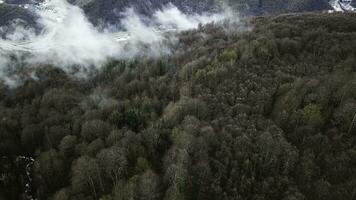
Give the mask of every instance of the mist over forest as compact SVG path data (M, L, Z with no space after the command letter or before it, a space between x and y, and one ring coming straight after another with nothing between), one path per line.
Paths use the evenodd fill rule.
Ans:
M353 2L313 0L274 1L265 0L193 1L167 1L60 0L31 1L17 0L0 1L0 200L243 200L352 200L356 198L356 16Z

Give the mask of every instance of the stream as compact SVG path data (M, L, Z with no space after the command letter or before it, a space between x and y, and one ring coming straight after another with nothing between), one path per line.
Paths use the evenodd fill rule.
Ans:
M29 156L18 156L13 158L5 156L0 157L0 189L4 188L3 190L9 193L4 197L10 198L14 198L14 190L23 193L18 195L17 199L32 200L37 200L34 194L33 188L32 167L35 161L35 159ZM17 188L20 184L22 189ZM2 197L0 194L0 198ZM13 188L15 187L15 190Z

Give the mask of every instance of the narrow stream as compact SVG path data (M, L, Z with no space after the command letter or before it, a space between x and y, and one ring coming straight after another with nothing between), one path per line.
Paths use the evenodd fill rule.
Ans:
M30 157L22 156L18 156L15 160L16 163L20 166L24 167L25 174L23 176L25 184L24 187L24 192L26 200L37 200L34 196L32 189L33 185L32 172L32 167L34 163L34 158Z
M37 200L34 194L33 187L32 169L35 159L31 157L27 156L19 156L12 158L6 156L2 156L0 160L1 160L0 167L0 187L2 186L9 189L20 186L23 187L17 191L23 194L17 194L17 199L32 200ZM14 198L14 194L9 192L10 198ZM0 197L1 199L1 194Z

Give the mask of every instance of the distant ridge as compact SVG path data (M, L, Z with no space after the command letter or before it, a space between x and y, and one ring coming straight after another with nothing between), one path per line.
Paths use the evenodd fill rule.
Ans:
M169 4L173 4L184 13L192 13L213 12L223 7L222 5L227 5L240 14L246 16L267 15L283 13L321 11L333 10L337 11L352 10L355 5L355 1L351 3L349 7L343 7L338 3L340 0L283 0L197 0L114 0L66 0L69 2L82 8L90 21L95 25L116 25L120 24L120 19L122 19L122 12L128 8L132 8L139 14L143 16L150 16L154 11L163 7ZM35 4L43 0L0 0L0 26L3 26L9 23L15 19L19 19L30 26L34 26L36 17L28 10L26 9L26 5L31 4Z

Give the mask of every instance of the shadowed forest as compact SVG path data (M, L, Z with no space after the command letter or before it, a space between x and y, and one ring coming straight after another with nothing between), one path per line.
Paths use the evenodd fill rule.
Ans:
M183 32L178 35L179 42L172 55L157 59L141 58L134 60L113 60L106 64L99 72L84 80L74 78L54 66L40 66L35 74L37 80L29 79L20 87L12 89L0 83L0 152L2 159L0 166L0 200L25 199L25 178L23 165L15 162L17 155L30 156L35 160L31 168L32 185L31 192L37 199L66 200L226 200L244 199L249 200L351 200L356 198L356 14L290 14L250 19L238 25L210 24L201 27L197 30Z

